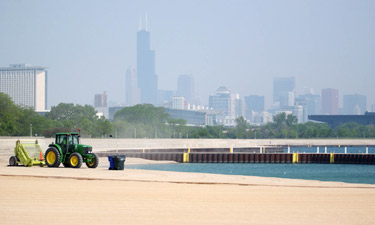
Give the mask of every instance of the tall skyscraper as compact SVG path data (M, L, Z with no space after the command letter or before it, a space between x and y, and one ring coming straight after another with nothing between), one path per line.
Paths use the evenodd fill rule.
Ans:
M245 96L244 99L245 103L245 107L246 111L251 111L260 112L264 111L265 107L265 98L264 96L252 95L248 95L250 96Z
M295 77L278 77L273 79L273 102L285 103L285 95L286 96L291 96L290 92L295 93ZM286 102L289 103L289 98Z
M339 91L336 89L330 88L326 88L328 89L322 89L322 96L321 94L322 102L322 114L329 115L338 115L339 111Z
M367 97L363 95L355 94L351 95L344 95L343 98L343 112L344 114L353 115L353 114L358 115L364 114L367 110Z
M0 91L9 95L15 103L15 104L33 108L36 111L45 111L47 108L47 71L45 67L33 66L28 65L24 64L13 64L8 67L4 67L0 68Z
M230 90L229 90L224 86L222 86L217 89L216 95L210 96L209 97L209 107L222 112L223 116L231 116L232 112L231 111L231 97Z
M103 94L96 94L94 100L94 107L107 107L107 95L105 91L104 90Z
M242 97L241 99L239 94L234 94L234 100L235 106L234 110L235 118L240 117L245 117L245 112L244 101ZM233 96L233 94L231 95ZM233 97L232 98L233 101Z
M156 105L157 101L157 97L158 83L157 76L155 73L155 51L150 50L150 33L147 29L147 15L146 17L146 25L145 29L142 29L142 22L140 25L140 29L137 33L137 66L138 82L138 86L140 90L140 103L148 103Z
M189 75L181 75L178 77L177 90L177 96L183 96L188 103L192 103L194 100L194 80L193 76Z
M300 95L296 100L296 102L306 101L307 113L309 115L316 115L321 113L321 99L319 95L309 94L304 94L306 95Z
M137 73L136 69L134 66L130 66L127 70L126 72L125 83L125 100L126 98L125 105L128 106L132 106L138 104L139 104L139 93Z

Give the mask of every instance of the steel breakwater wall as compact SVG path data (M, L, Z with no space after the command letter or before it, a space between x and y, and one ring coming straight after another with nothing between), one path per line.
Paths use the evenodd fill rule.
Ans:
M126 157L143 158L143 159L163 161L173 161L181 163L319 163L352 164L375 164L375 154L346 154L324 153L281 153L279 152L267 153L266 149L264 153L244 152L233 152L233 149L227 149L218 149L214 150L201 152L196 149L192 150L188 149L166 149L162 150L158 149L128 150L113 150L105 152L99 152L98 155L104 157L111 155L126 155Z

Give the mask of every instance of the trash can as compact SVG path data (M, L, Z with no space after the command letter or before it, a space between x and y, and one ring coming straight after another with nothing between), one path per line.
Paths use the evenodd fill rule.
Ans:
M117 170L124 170L124 165L126 158L126 156L124 155L116 155L118 156L114 156L114 169Z
M109 165L109 170L114 170L115 166L114 160L114 156L108 156L109 163L110 167Z

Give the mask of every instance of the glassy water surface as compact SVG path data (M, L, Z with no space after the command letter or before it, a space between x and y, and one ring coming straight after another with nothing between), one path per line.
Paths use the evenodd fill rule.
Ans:
M186 172L203 173L222 174L251 176L272 177L282 178L301 179L327 181L335 181L351 183L375 184L375 165L338 164L286 164L246 163L242 164L232 163L189 163L165 164L143 165L131 165L127 166L125 162L125 169L133 169L154 170L169 171Z

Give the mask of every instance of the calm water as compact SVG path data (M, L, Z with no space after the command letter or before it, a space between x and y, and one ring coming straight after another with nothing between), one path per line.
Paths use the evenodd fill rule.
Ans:
M375 184L375 165L361 165L339 164L267 164L259 163L261 164L251 163L246 164L224 163L200 163L178 164L143 165L125 165L125 167L131 169L158 170L166 171L189 172L202 173L225 174L250 176L273 177L284 178L329 181L337 181L351 183L356 183Z

